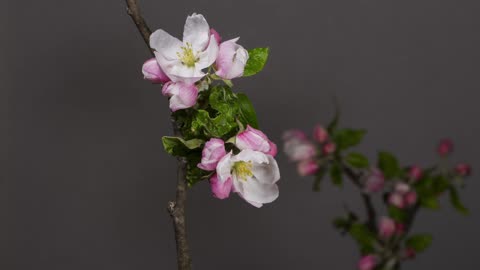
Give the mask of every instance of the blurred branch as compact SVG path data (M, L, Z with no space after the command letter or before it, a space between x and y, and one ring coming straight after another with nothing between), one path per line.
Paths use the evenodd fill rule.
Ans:
M189 253L189 248L186 233L185 209L187 193L186 174L186 160L182 158L178 158L177 177L177 181L176 196L175 200L168 203L167 209L173 221L177 251L177 262L179 270L191 270L191 259ZM141 35L151 54L154 55L153 51L149 45L149 40L151 33L151 31L141 14L137 0L126 0L127 8L127 12L132 19ZM182 135L174 120L172 118L173 128L175 136L180 136Z

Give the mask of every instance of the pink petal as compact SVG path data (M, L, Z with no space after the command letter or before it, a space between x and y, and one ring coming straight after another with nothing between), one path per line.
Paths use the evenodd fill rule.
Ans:
M218 179L217 174L215 174L210 178L210 182L211 190L215 198L222 199L228 198L232 189L232 179L230 178L229 177L226 181L222 181Z
M151 58L144 63L142 67L142 72L144 76L145 79L150 81L153 83L165 83L169 81L171 81L170 80L160 67L157 62L155 58Z
M192 84L188 84L181 82L168 82L163 86L162 90L162 94L166 96L170 97L170 109L174 112L180 109L190 108L196 104L198 94L198 90L196 86Z

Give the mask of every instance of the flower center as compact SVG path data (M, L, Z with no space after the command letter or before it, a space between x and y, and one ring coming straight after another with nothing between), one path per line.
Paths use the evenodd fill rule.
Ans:
M233 163L233 173L237 175L238 178L242 180L247 181L247 178L253 176L252 170L253 164L250 162L240 161Z
M194 67L196 62L199 60L196 56L194 52L191 44L187 42L186 45L181 47L181 52L177 52L177 56L178 56L182 63L188 67Z

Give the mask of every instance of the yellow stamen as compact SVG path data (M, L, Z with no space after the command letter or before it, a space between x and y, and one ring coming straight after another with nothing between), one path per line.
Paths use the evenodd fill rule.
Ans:
M252 162L238 161L233 164L233 171L239 179L246 181L248 177L252 177L253 176L252 169L253 165Z
M182 63L188 67L194 67L196 62L199 60L196 56L194 52L191 44L187 42L186 45L181 47L181 52L177 52L177 56L178 56Z

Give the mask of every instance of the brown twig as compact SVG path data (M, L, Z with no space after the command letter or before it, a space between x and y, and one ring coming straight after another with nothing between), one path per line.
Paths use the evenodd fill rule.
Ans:
M178 159L176 196L175 200L168 203L167 209L173 221L177 251L177 262L179 270L191 270L191 259L189 253L189 248L186 233L185 209L187 193L186 174L186 161L183 157ZM127 6L127 13L129 14L153 56L153 51L149 45L149 38L151 34L151 31L142 16L139 8L137 0L126 0ZM174 120L172 118L173 128L175 136L182 136L182 135Z
M362 191L361 196L366 208L367 216L368 220L367 221L367 225L374 231L376 231L376 212L370 197L371 196L367 194L363 192ZM346 174L357 187L361 189L363 188L361 182L360 183L361 175L354 172L351 168L344 164L341 165L343 169Z
M144 41L152 55L154 55L153 51L150 47L149 43L149 39L151 34L152 33L150 29L143 18L140 11L137 0L126 0L127 6L127 12L128 14L132 19L137 28L141 35L144 40Z

